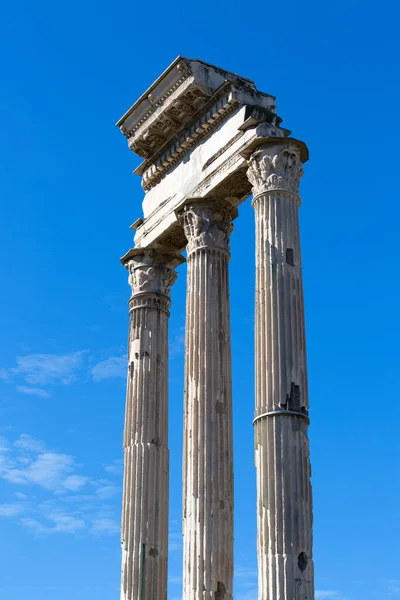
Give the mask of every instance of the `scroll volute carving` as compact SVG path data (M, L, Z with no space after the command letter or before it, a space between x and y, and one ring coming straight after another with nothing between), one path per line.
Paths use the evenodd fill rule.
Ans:
M132 296L148 293L163 296L170 298L171 288L177 278L177 274L175 270L167 266L157 254L150 250L142 254L130 259L126 265L129 271L128 281L132 291Z
M302 163L300 159L300 151L296 146L291 145L284 148L271 147L269 146L261 147L253 153L248 162L248 168L247 175L253 189L253 195L255 196L261 193L276 190L283 190L298 194L300 180L303 173Z
M199 249L217 249L229 253L229 238L233 228L232 219L234 215L234 209L229 202L224 203L218 202L195 202L185 205L178 218L183 227L185 235L187 239L187 251L188 255L192 252Z

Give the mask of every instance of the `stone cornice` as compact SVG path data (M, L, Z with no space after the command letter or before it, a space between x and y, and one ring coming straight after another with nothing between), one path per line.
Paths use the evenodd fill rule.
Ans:
M198 59L188 59L179 55L171 64L116 123L123 133L130 131L136 131L171 95L189 76L193 76L197 80L202 78L201 70L209 72L211 71L223 78L255 89L254 82L249 79L227 71ZM270 99L275 100L274 96L266 94ZM131 126L126 125L131 122Z
M178 61L176 64L176 69L180 74L173 83L171 83L163 93L157 97L152 93L160 79L155 82L127 112L116 124L125 136L129 137L135 133L162 105L184 82L189 77L191 73L185 61ZM134 111L145 101L147 101L147 106L144 110L146 111L136 120L134 120L134 124L130 127L127 125L127 121Z
M226 119L241 106L237 88L227 81L212 97L208 99L197 113L185 123L183 130L176 134L162 145L160 149L149 159L144 161L134 173L142 176L142 186L146 193L161 181L166 174L171 171L178 162L182 159L182 155L187 152L214 131ZM265 123L264 128L273 129L278 137L286 135L287 130L279 127L281 120L277 115L272 112L257 106L251 106L246 109L246 120L241 131L232 139L228 145L222 148L203 166L203 170L209 166L244 134L245 129L250 126L250 120L256 121L256 117L268 118L275 124Z
M130 148L144 159L152 159L162 146L174 137L176 133L182 130L192 116L198 113L210 97L215 96L219 89L227 83L262 98L261 103L275 113L276 108L274 103L275 97L257 91L252 81L198 60L192 60L179 57L172 64L123 116L117 124L127 139Z
M134 172L142 175L142 187L147 192L155 185L160 182L165 175L181 160L184 153L188 152L191 148L213 132L224 120L238 108L240 104L235 96L235 92L231 85L227 84L219 91L218 95L212 97L203 107L201 112L188 121L183 130L175 135L150 159L146 161Z
M293 143L300 149L300 159L303 164L308 157L306 145L289 137L290 131L282 126L277 111L274 97L258 90L253 82L203 62L180 57L167 69L120 120L118 125L127 137L131 148L145 158L133 173L140 176L145 193L142 205L144 215L134 223L136 247L151 247L155 244L167 245L181 251L185 244L185 236L176 213L189 199L210 198L215 199L234 198L237 206L251 193L251 184L246 174L250 157L263 145L286 146ZM275 190L283 185L283 179L275 178Z
M213 90L208 86L199 83L195 84L187 76L183 76L176 84L176 88L169 90L167 97L170 101L169 106L152 120L152 124L148 126L149 117L156 112L157 105L162 106L166 98L160 99L136 125L130 130L122 133L127 137L129 148L141 157L146 159L152 157L154 153L178 131L184 126L187 119L197 111L212 94Z

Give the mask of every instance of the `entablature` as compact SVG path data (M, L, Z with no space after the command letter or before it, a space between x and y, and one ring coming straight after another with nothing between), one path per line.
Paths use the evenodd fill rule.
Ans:
M179 250L185 246L185 239L176 214L188 198L229 198L237 205L251 194L251 185L247 177L247 153L263 141L270 139L283 141L291 132L281 126L282 120L276 113L275 96L258 91L253 81L201 61L178 57L117 123L128 142L130 149L144 159L134 172L140 176L145 195L143 202L143 217L135 221L135 246L143 248L159 243Z
M116 124L128 140L128 144L131 150L147 161L153 158L157 160L159 154L170 141L176 147L177 141L183 136L177 135L189 125L189 129L193 127L193 123L207 113L224 92L221 88L232 87L255 92L259 95L252 81L201 61L178 57L147 91L138 100ZM274 97L263 93L263 104L275 113ZM140 167L138 171L140 175L146 169L146 165ZM185 150L186 146L182 145L181 152Z

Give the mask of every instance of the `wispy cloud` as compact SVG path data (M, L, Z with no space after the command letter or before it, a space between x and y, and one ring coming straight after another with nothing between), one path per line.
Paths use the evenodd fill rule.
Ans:
M111 474L114 475L119 475L123 473L123 459L121 458L122 459L117 459L112 462L112 463L104 465L104 468L106 472Z
M71 491L77 491L86 486L89 481L89 478L85 476L79 475L71 475L66 478L62 483L63 487L68 490Z
M15 492L14 494L16 498L20 499L21 500L27 500L29 496L21 492Z
M51 394L44 387L50 386L58 384L65 385L69 385L78 380L78 373L84 366L84 361L85 351L79 351L63 354L32 354L16 357L16 366L8 369L0 368L0 378L7 383L15 383L17 391L21 393L38 396L44 398L48 398Z
M85 531L97 536L116 534L119 530L120 501L111 503L111 499L119 495L122 489L111 480L91 477L81 472L82 467L77 462L74 456L58 452L47 447L45 443L27 434L22 434L15 441L11 442L5 438L0 438L0 477L11 486L24 486L24 493L17 489L13 494L18 501L0 505L0 517L7 518L19 516L19 520L22 525L36 535L59 533L73 533ZM30 489L34 490L34 501L30 493Z
M400 580L394 579L392 579L387 581L388 593L388 597L395 598L396 598L400 597Z
M40 453L45 452L45 447L42 441L38 440L27 434L21 434L18 439L14 442L14 446L19 449L23 451L35 453Z
M0 368L0 379L6 383L14 383L18 392L28 395L33 395L44 398L50 397L51 388L57 385L70 385L89 375L94 382L99 382L109 379L126 379L127 373L127 355L113 355L94 363L93 357L89 355L86 350L61 354L32 354L16 357L16 366L8 369ZM176 336L172 343L172 353L177 350L181 343L180 336Z
M9 372L11 371L4 368L1 368L0 371L0 379L6 382L11 382L12 380L12 374Z
M26 527L33 530L34 532L39 534L48 533L74 533L85 528L85 520L70 515L62 514L49 514L44 521L44 522L29 518L21 518L21 523Z
M20 356L16 358L17 367L8 370L9 375L20 375L30 385L44 385L55 383L61 383L67 386L77 380L77 371L81 368L83 363L84 351L78 351L61 355L51 354L32 354L24 356Z
M120 488L116 486L112 485L107 485L105 486L99 487L96 491L97 496L103 499L106 499L111 498L120 493Z
M11 483L24 485L31 484L35 484L50 490L71 489L75 490L82 486L85 478L81 478L79 487L77 487L75 478L69 475L74 469L74 459L72 456L50 452L46 452L38 456L22 468L7 468L2 477ZM71 488L71 479L73 483Z
M11 517L20 514L22 510L22 508L20 504L0 504L0 517Z
M92 533L97 534L112 534L119 533L120 529L120 525L118 521L110 518L98 518L93 521L91 529Z
M239 564L235 564L234 572L235 578L235 586L236 596L241 598L241 600L250 600L253 598L257 597L258 576L256 567L251 567Z
M48 398L50 397L50 393L43 389L39 388L32 387L17 385L16 388L17 391L28 395L33 395L44 398Z
M97 382L112 378L120 378L125 379L127 375L127 360L126 356L113 356L115 357L110 357L100 362L93 366L91 372L93 380Z
M337 590L316 590L315 593L315 598L319 600L321 599L334 600L344 600L343 596L341 592Z

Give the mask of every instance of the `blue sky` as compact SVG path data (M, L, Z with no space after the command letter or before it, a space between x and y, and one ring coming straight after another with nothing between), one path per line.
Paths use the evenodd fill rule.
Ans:
M400 573L398 557L400 484L399 469L399 267L398 132L398 16L394 2L343 1L267 4L160 2L54 2L17 0L0 8L1 91L0 222L0 439L0 600L107 600L118 597L120 570L119 524L121 496L121 450L124 409L128 284L119 260L132 244L129 226L141 213L142 189L131 172L138 163L114 123L178 54L199 58L254 79L259 89L274 94L285 126L309 145L310 157L302 183L301 222L310 388L316 584L317 600L380 600L400 598ZM254 237L253 212L249 201L242 205L232 238L231 280L236 502L236 600L253 600L256 596L255 471L253 461L253 323ZM173 290L173 308L170 323L170 427L171 475L170 600L181 594L181 471L185 265Z

